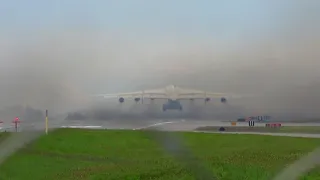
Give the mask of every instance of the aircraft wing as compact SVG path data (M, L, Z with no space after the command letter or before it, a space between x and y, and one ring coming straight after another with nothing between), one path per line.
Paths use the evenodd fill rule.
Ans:
M178 99L198 99L215 98L229 98L236 97L233 95L228 93L212 92L204 91L189 89L179 89L179 94L177 98Z
M168 99L168 98L165 92L165 89L152 89L150 90L145 90L133 92L120 93L110 94L99 94L93 95L94 97L111 98L120 98L129 99L140 98L161 99Z

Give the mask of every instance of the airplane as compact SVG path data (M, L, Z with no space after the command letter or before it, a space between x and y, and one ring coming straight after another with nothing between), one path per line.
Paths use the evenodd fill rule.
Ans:
M156 99L163 99L168 101L166 103L162 105L162 109L163 111L170 110L178 110L182 112L183 108L180 102L182 100L188 100L193 101L197 99L201 99L204 100L205 104L209 102L212 98L216 98L219 97L221 103L227 103L227 94L225 93L208 92L199 90L189 89L182 88L175 85L170 85L163 88L156 89L144 90L136 92L121 93L113 94L103 94L95 95L93 96L107 98L118 98L119 103L124 103L126 97L127 98L133 98L136 103L140 101L143 104L144 99L149 99L152 101Z

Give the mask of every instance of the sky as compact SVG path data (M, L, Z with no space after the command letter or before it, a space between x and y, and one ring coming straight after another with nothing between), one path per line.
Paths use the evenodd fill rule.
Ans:
M21 28L25 31L40 31L53 29L80 28L84 28L96 31L108 31L115 32L120 31L124 33L135 33L139 32L144 34L177 35L181 34L207 37L208 36L227 38L235 38L243 34L250 35L259 33L267 35L274 30L281 27L284 22L286 26L292 22L289 21L295 13L304 12L307 8L309 16L318 16L317 7L319 6L319 2L315 0L309 0L307 4L296 0L269 1L263 0L246 0L242 1L228 0L224 1L198 0L153 1L141 0L134 1L124 0L97 0L93 1L79 0L71 0L65 1L61 0L51 1L32 0L30 1L15 0L11 1L5 0L1 2L0 11L0 22L5 25L2 31L18 33L22 33Z
M223 1L211 0L170 0L155 1L139 0L97 0L93 1L77 0L64 0L48 1L32 0L28 1L18 0L3 0L0 6L0 52L1 74L0 79L6 89L0 95L0 99L10 99L15 103L24 99L25 103L36 104L33 99L43 99L43 95L59 102L57 96L66 101L75 101L68 98L83 93L110 93L160 87L170 83L213 91L250 93L265 92L285 92L293 87L308 86L318 83L320 76L317 70L320 65L318 48L320 44L320 1L316 0L301 1L297 0L227 0Z
M33 1L6 1L1 4L1 22L6 24L6 29L10 31L14 29L21 28L30 30L39 29L55 28L76 27L95 29L100 29L112 31L123 31L127 32L144 30L145 32L156 33L163 32L164 34L169 33L181 33L181 31L188 33L222 33L228 31L234 33L239 30L244 29L249 21L260 27L272 18L272 14L267 12L266 3L262 1L245 1L241 2L233 1L180 1L182 0L170 1L166 0L162 1L148 1L144 0L132 1L104 1L100 0L92 1L76 0L62 1L60 0L48 2L50 1L31 0Z

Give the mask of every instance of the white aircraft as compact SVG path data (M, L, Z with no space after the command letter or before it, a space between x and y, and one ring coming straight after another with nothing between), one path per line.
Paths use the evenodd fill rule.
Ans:
M227 101L227 94L225 93L208 92L204 91L189 89L185 89L174 85L170 85L163 88L155 89L138 91L138 92L119 93L115 94L105 94L93 95L97 97L112 98L118 98L119 103L124 103L125 99L125 98L134 99L135 102L139 102L140 100L143 104L144 99L149 99L152 101L156 99L163 99L168 101L162 106L163 111L169 110L178 110L182 111L183 109L182 104L181 106L180 100L190 100L192 101L196 99L203 99L205 103L209 102L212 98L220 98L220 102L222 103L226 103Z

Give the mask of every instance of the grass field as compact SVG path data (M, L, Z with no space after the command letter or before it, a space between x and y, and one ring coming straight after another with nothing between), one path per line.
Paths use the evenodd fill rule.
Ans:
M2 132L4 133L0 133L0 144L4 139L5 141L5 137L6 139L10 134L11 133Z
M21 180L69 180L73 179L80 180L88 179L105 180L110 179L117 180L136 179L147 180L154 179L169 180L194 179L190 169L184 166L169 155L152 139L147 134L142 131L108 130L60 129L46 136L42 136L36 141L28 145L12 156L3 164L0 167L0 179ZM270 179L278 172L287 165L311 151L320 145L320 139L295 138L252 135L246 135L191 133L175 133L183 138L192 151L202 162L204 166L208 167L219 179L230 180L258 180ZM301 179L317 179L320 175L320 169L315 169ZM5 135L0 134L0 140Z
M269 132L288 133L305 133L316 134L320 134L320 126L285 126L278 128L270 128L258 126L253 127L243 126L227 126L229 127L225 127L226 131L233 132ZM211 131L218 131L220 127L221 126L204 126L196 129L196 130Z

